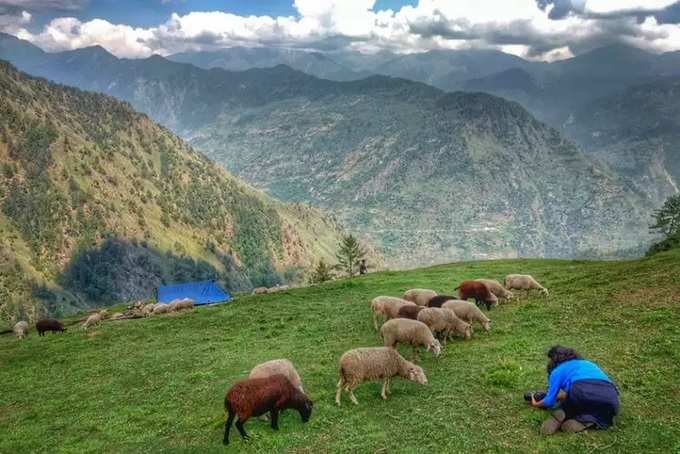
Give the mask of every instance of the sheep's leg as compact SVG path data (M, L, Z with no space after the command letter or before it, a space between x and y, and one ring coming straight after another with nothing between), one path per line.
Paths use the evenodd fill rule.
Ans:
M229 434L235 415L235 413L230 411L228 415L228 417L225 423L225 427L223 440L223 444L225 445L229 444Z
M279 430L278 421L279 412L275 409L272 409L270 413L271 419L271 428L278 431Z
M335 400L336 404L336 405L340 406L341 405L341 401L342 385L343 380L344 379L340 378L337 384L336 389L337 387Z
M373 312L373 319L375 331L378 331L378 321L377 323L378 316L377 312Z
M349 388L348 386L348 391L350 396L350 400L351 400L353 404L357 405L359 404L354 394L353 393L354 388Z
M387 400L387 396L386 391L388 382L388 378L383 381L383 384L381 392L381 396L383 400Z
M235 425L240 434L243 440L244 439L245 440L250 438L247 434L244 427L244 422L246 421L242 421L240 418L236 421Z
M389 395L391 393L390 388L390 379L389 376L386 380L386 393Z

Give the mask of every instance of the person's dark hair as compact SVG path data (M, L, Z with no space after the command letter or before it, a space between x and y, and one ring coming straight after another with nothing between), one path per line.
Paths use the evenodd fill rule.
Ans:
M557 345L552 347L551 347L547 354L548 358L547 371L548 375L558 366L563 363L575 359L581 359L582 357L577 353L575 349L567 347Z

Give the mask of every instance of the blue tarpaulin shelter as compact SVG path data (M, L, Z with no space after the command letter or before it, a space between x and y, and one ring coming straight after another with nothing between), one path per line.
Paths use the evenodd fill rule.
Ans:
M193 300L195 305L202 305L226 302L231 299L230 294L224 290L213 280L194 282L170 285L164 285L159 287L157 293L157 299L159 303L168 304L174 300L186 298Z

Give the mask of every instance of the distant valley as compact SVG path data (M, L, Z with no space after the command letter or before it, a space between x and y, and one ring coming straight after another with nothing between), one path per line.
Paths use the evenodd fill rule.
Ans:
M179 63L157 56L139 60L118 59L99 47L48 55L30 44L5 35L0 42L0 58L8 58L24 70L63 83L117 96L183 136L210 157L254 185L285 201L308 203L332 211L341 222L378 247L392 266L406 267L458 259L521 256L575 257L641 254L649 240L649 214L665 197L677 190L677 173L671 163L677 154L672 127L661 139L660 148L648 131L635 139L629 127L602 143L591 119L602 85L613 99L644 81L651 88L677 70L674 53L657 56L621 46L599 50L623 67L633 61L653 62L616 80L609 79L597 53L551 64L530 62L496 51L436 52L398 57L382 54L376 60L381 72L414 79L427 72L426 82L446 89L484 90L515 100L558 128L554 130L539 121L518 104L480 93L447 93L419 82L365 74L379 71L358 55L321 56L235 50L170 56L193 64ZM639 173L625 168L633 149L642 140L654 160L640 158ZM570 96L588 70L596 75L592 90ZM285 66L259 67L285 60L293 66L305 65L322 79ZM212 65L243 70L230 72ZM336 72L352 67L352 73Z

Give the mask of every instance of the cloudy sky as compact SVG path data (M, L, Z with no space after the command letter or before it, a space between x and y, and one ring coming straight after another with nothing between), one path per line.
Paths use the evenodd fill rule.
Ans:
M49 51L73 49L99 44L120 57L145 57L155 53L165 55L182 51L237 46L271 46L332 51L351 49L372 53L384 49L399 52L415 52L438 48L495 48L529 58L551 60L568 57L594 48L615 43L625 43L657 52L680 50L680 0L666 0L0 0L0 30L30 41Z

